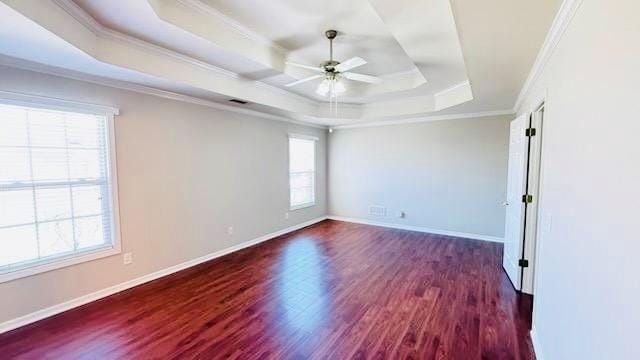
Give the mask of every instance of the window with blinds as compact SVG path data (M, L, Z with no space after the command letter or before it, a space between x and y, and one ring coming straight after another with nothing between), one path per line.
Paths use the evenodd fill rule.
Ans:
M0 275L27 268L77 257L113 247L113 218L109 152L108 117L88 114L0 104Z
M290 209L293 210L314 205L315 201L315 138L301 137L297 137L292 134L289 138L289 168L290 190Z

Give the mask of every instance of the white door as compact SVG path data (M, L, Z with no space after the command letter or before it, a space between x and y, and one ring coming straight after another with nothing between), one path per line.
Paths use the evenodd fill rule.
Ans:
M543 105L531 115L531 127L536 129L536 135L530 138L528 174L528 179L527 194L532 195L532 202L526 204L524 237L524 258L528 260L528 267L524 268L522 272L523 276L522 281L522 292L533 295L535 267L537 263L536 258L536 252L538 240L537 225L538 227L538 211L540 196L540 177L542 149L542 140L544 132L543 118L544 116L544 105Z
M511 122L510 127L508 170L506 210L505 230L503 254L503 266L507 274L517 291L521 289L521 269L518 264L518 260L522 257L524 216L524 205L522 197L526 188L526 168L528 152L528 142L525 133L528 126L528 115L524 114Z

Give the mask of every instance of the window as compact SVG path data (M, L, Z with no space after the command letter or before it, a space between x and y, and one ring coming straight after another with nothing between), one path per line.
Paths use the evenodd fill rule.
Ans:
M112 117L107 114L99 115L42 108L0 104L0 282L104 256L112 255L119 252L119 245L114 207L115 193L110 156L111 145L110 141Z
M290 191L290 209L293 210L310 206L315 205L315 143L317 139L311 137L294 135L290 135L289 140L289 169Z

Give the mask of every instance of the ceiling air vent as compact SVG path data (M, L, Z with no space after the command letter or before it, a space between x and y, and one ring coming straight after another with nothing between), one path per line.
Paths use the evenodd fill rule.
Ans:
M243 100L237 99L230 99L229 102L231 102L243 105L247 104L248 102Z

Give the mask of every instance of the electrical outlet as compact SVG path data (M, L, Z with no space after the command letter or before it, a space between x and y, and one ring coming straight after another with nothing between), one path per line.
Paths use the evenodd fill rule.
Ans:
M133 256L131 252L129 252L124 254L123 255L123 261L125 265L128 265L132 263L133 261Z
M233 226L232 228L231 226L227 228L227 234L229 235L233 235Z
M289 212L286 212L284 216L285 219L289 219Z

